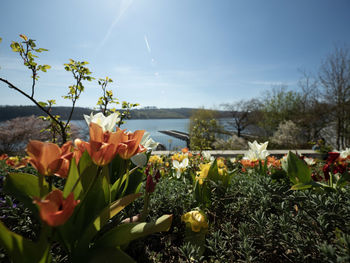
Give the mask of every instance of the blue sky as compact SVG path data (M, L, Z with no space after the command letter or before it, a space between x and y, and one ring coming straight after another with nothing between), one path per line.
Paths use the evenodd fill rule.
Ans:
M60 97L67 92L73 80L69 72L64 71L63 66L70 59L88 61L94 77L98 78L111 77L114 81L110 87L119 99L139 103L143 106L172 107L198 107L215 108L221 104L260 96L273 85L286 84L291 89L297 89L297 82L301 76L299 69L310 71L316 74L321 63L336 46L349 46L350 42L350 1L346 0L216 0L119 0L62 0L58 1L36 0L31 1L23 0L1 0L0 35L4 40L0 45L0 77L5 78L29 92L31 83L30 72L24 68L17 54L13 53L9 46L12 40L19 41L18 34L24 34L37 41L37 46L49 49L49 51L41 54L39 62L53 66L47 73L41 73L36 92L38 100L55 99L59 105L71 105ZM0 105L33 105L27 99L1 83ZM94 107L101 92L96 82L88 83L77 106Z

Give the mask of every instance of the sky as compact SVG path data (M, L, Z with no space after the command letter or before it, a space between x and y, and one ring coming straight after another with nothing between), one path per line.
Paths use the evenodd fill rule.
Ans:
M119 100L162 108L196 107L217 108L223 103L229 103L261 96L272 87L278 85L287 85L289 89L297 90L302 70L316 74L321 64L336 47L350 47L350 0L167 0L62 0L58 1L36 0L0 0L0 36L3 40L0 46L0 76L29 93L31 86L30 70L26 69L18 55L12 52L10 47L11 41L20 41L19 34L24 34L35 40L38 47L47 48L48 52L41 53L38 59L39 64L48 64L53 67L46 73L40 73L35 98L40 101L54 98L59 106L71 106L70 102L62 98L68 91L68 86L74 83L71 73L65 71L63 65L71 59L90 62L88 66L96 79L108 77L115 81L108 86ZM0 105L33 105L31 101L0 82ZM96 82L85 82L85 90L76 106L94 108L102 91Z

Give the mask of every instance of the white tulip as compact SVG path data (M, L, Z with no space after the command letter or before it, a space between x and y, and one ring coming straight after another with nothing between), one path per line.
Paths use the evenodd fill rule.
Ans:
M114 131L115 127L116 127L116 123L120 121L119 114L120 113L113 113L110 115L106 117L103 115L104 114L100 112L94 115L91 112L90 116L86 115L84 115L84 117L88 125L90 125L91 122L95 123L102 127L103 131L110 131L110 132Z
M248 144L250 148L246 154L245 153L244 159L246 159L254 161L258 160L262 160L266 159L267 156L269 156L269 152L266 149L268 145L268 142L266 142L262 144L260 144L256 141L252 142L254 143L248 142Z
M145 132L141 140L140 144L142 145L149 150L155 150L157 147L159 143L154 141L151 137L150 139L150 134L149 132Z

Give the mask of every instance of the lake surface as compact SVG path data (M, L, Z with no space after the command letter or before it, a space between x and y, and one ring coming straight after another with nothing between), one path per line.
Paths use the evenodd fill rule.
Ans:
M178 150L182 148L186 147L186 142L164 134L163 134L158 131L165 130L175 130L184 132L188 133L189 127L189 119L137 119L133 120L127 120L126 123L121 126L122 129L126 129L132 132L136 130L145 130L150 133L150 135L153 140L162 144L168 149L173 150ZM88 127L85 120L72 120L71 123L81 128L81 133L82 137L86 140L88 139Z
M167 150L179 150L186 147L186 142L170 136L161 133L158 131L165 130L175 130L184 132L189 133L189 119L135 119L133 120L127 120L126 123L121 126L122 129L126 129L132 132L136 130L145 130L150 133L150 135L153 140L162 144L166 147ZM81 128L81 138L85 140L89 139L88 127L85 120L73 120L70 122ZM231 130L232 125L230 123L231 119L222 118L224 119L219 119L219 123L224 126L226 130Z

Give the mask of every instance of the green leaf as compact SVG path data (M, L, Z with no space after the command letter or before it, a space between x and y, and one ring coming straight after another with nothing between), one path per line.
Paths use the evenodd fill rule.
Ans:
M2 42L2 38L0 36L0 44Z
M12 194L20 201L24 203L26 207L30 209L37 216L37 209L33 202L33 197L39 197L40 195L39 184L38 177L34 175L30 174L22 173L12 173L8 175L7 174L4 186L4 190L8 193ZM44 179L44 194L49 192L48 184Z
M300 183L293 185L291 188L291 190L303 190L307 189L312 188L312 184L308 183Z
M116 155L116 156L109 165L109 172L110 180L112 184L117 180L123 176L126 172L126 168L129 161L127 160L122 159L119 155Z
M43 107L49 106L48 105L48 103L40 101L39 100L38 104Z
M210 180L211 180L217 183L220 180L221 176L218 171L217 160L215 159L213 163L211 165L208 172L207 179Z
M19 235L7 229L5 225L0 221L0 245L5 248L10 257L14 262L25 263L35 263L37 262L42 263L51 261L51 257L49 253L49 243L43 238L36 243L27 239L26 239Z
M82 187L81 181L78 182L79 178L79 174L77 166L75 160L75 158L73 158L71 162L67 180L64 187L63 194L64 198L66 198L72 190L75 185L75 188L73 192L74 194L75 200L80 199L82 192L83 188Z
M130 195L128 194L138 193L140 190L142 182L144 178L144 174L141 169L137 169L137 170L130 175L129 174L129 179L127 187L125 190L124 195Z
M118 247L128 245L132 241L139 238L158 232L167 231L170 229L172 221L172 215L164 215L155 221L157 222L148 223L142 222L144 223L127 223L119 225L113 229L109 231L103 236L95 242L96 247Z
M72 216L64 225L59 228L62 238L66 242L67 246L75 245L77 240L81 239L87 228L101 212L110 202L110 197L109 182L107 176L108 172L101 170L96 178L98 172L95 166L88 166L81 174L81 185L82 190L79 195L80 203L75 209ZM71 171L75 171L74 165L72 165ZM72 190L68 188L69 190L64 189L68 193ZM78 177L78 172L74 177Z
M22 49L19 43L15 42L12 42L10 46L11 47L13 52L20 52Z
M312 180L308 183L300 183L296 184L291 187L291 190L303 190L315 187L316 188L320 187L327 188L331 188L331 187L322 183L316 182Z
M82 235L79 240L79 242L77 246L79 251L79 252L76 253L85 253L81 251L85 251L88 247L89 243L91 240L101 229L108 221L108 220L114 216L122 210L128 205L141 195L142 194L133 194L126 196L114 202L109 205L104 209L101 212L91 223L88 227L86 227L82 233Z
M123 177L118 179L111 187L111 200L114 200L118 198L122 197L122 193L125 187L125 183L128 177L128 174L124 174Z
M294 185L302 183L309 183L313 181L311 177L311 171L307 164L302 160L295 154L290 151L288 154L287 159L287 173L291 181Z

